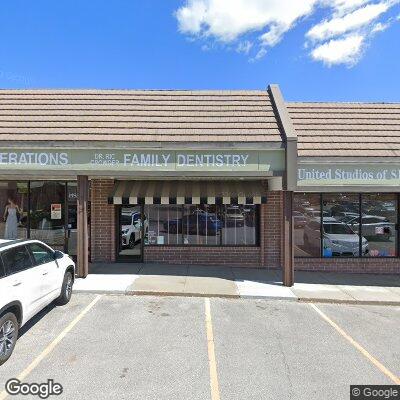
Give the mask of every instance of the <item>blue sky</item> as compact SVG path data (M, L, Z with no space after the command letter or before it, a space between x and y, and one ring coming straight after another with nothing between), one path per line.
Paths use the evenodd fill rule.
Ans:
M398 0L193 0L186 1L168 0L56 0L2 0L0 8L0 88L81 88L264 89L270 83L279 83L287 100L322 101L385 101L400 102L399 60L400 56L400 8Z

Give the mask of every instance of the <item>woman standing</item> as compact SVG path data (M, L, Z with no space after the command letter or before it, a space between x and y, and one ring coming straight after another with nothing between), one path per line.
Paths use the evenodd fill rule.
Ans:
M19 206L16 204L12 198L8 198L8 203L5 210L3 218L6 223L5 228L5 239L17 239L18 235L17 228L18 228L19 216L21 213Z

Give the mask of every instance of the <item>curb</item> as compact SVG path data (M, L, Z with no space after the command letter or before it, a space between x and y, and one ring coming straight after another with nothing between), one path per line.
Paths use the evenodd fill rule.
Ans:
M373 301L365 300L367 301L359 300L348 300L332 299L310 298L299 298L297 302L304 303L310 303L331 304L335 304L356 305L360 305L383 306L400 306L400 301Z
M206 297L213 298L223 298L238 299L242 296L237 295L221 294L194 293L172 292L164 292L142 291L126 291L125 294L131 296L157 296L180 297L198 297L202 298Z
M74 290L73 294L97 294L114 295L137 296L153 296L176 297L218 298L233 299L240 299L269 300L286 301L304 303L336 304L353 305L389 306L400 306L400 301L374 301L330 299L322 298L303 298L293 297L271 296L234 295L209 293L211 294L203 293L194 293L172 292L137 291L127 291L115 290L111 291L107 290Z

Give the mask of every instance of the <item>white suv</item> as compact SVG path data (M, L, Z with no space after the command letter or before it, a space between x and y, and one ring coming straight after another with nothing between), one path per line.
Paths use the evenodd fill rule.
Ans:
M60 251L54 250L45 244L37 240L0 240L0 365L7 361L11 355L15 346L19 329L30 319L55 299L60 306L68 303L71 297L75 271L75 264L69 256Z

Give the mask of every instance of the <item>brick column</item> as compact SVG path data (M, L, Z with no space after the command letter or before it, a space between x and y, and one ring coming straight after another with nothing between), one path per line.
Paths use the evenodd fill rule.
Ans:
M88 274L88 206L89 184L87 176L77 176L77 193L78 195L77 204L77 262L78 276L85 278Z
M110 179L95 179L91 181L91 262L114 262L116 257L115 253L116 245L115 218L115 206L108 204L108 197L112 191L114 186L114 180Z
M261 257L263 267L272 268L281 268L281 241L282 237L281 232L282 228L283 206L283 196L281 191L273 191L267 193L267 204L261 205L260 212L261 212L260 237L261 242L260 245L262 254Z
M282 230L282 248L281 252L282 266L283 279L282 280L284 285L289 287L293 286L294 282L294 254L293 231L293 219L292 215L293 201L293 192L289 191L285 191L283 194L284 201L283 202Z

